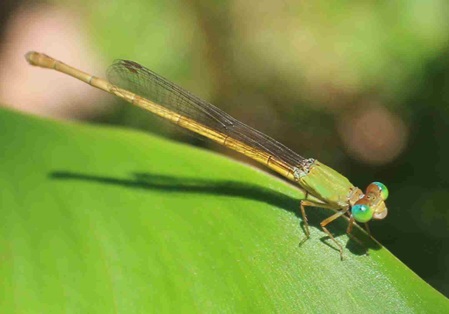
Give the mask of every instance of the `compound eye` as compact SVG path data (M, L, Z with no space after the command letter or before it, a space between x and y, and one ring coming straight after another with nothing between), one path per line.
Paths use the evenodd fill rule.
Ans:
M374 189L379 193L381 197L384 201L388 198L389 194L389 192L387 188L383 183L379 182L374 182L370 184L367 189L367 194L368 192L369 191L373 191Z
M373 218L374 211L371 207L365 204L356 204L351 208L351 212L354 219L358 222L364 223L369 221Z

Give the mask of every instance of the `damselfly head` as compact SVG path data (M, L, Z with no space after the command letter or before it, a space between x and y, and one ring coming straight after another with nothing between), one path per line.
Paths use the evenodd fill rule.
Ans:
M389 193L387 187L383 184L379 182L372 182L367 188L365 194L361 199L357 201L351 209L352 215L356 221L361 222L367 222L372 219L380 220L385 218L388 214L388 210L385 204L385 201L388 197Z

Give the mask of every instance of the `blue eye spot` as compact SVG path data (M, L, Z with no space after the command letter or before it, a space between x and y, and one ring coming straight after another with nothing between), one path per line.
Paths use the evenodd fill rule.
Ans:
M351 209L351 212L355 220L358 222L364 223L370 221L372 218L374 213L373 209L369 206L364 204L356 204L358 205L354 205Z
M382 183L380 182L373 182L373 184L377 185L380 191L381 196L384 201L388 198L389 194L388 188Z

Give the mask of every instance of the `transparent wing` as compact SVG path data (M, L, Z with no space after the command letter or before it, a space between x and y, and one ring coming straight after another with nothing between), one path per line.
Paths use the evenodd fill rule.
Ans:
M212 129L220 132L244 143L256 150L264 151L286 163L291 165L292 167L299 166L304 162L305 158L297 154L279 142L268 136L239 121L223 111L209 103L195 96L188 91L135 62L126 60L118 60L108 68L107 74L109 81L119 87L130 91L140 96L150 100L173 111L196 121Z

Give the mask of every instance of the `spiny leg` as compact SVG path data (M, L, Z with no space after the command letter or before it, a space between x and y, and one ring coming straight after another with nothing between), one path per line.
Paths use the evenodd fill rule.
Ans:
M338 247L339 248L341 260L343 260L343 248L339 242L335 239L326 227L327 225L343 215L347 212L349 208L345 208L324 220L320 223L320 227L321 226L323 230Z
M353 216L351 215L349 219L348 227L346 231L346 232L348 235L351 234L355 220ZM370 228L369 227L368 223L364 223L364 225L365 229L369 236L371 236Z
M347 234L351 234L353 228L354 222L355 220L353 216L350 216L348 226L346 232Z
M365 228L365 229L370 237L371 237L371 232L369 226L369 224L367 223L364 224Z
M361 242L361 241L357 239L354 235L352 235L353 226L355 222L355 220L353 216L351 215L349 220L348 227L346 233L350 236L360 244L363 246L364 246ZM369 236L371 236L371 234L368 223L364 223L364 225L365 229Z
M365 247L362 242L353 235L352 232L355 220L353 216L351 215L349 219L348 227L347 228L346 232L351 239L359 244L360 246Z
M335 207L329 205L311 201L307 200L301 200L300 204L300 208L303 220L305 232L306 234L306 238L300 242L302 243L310 237L310 233L309 229L308 220L305 212L305 208L306 206L311 207L315 207L331 209L335 209Z
M312 206L311 202L302 200L301 202L300 200L300 208L303 220L306 237L306 239L310 237L310 233L308 224L308 220L305 211L305 206Z

